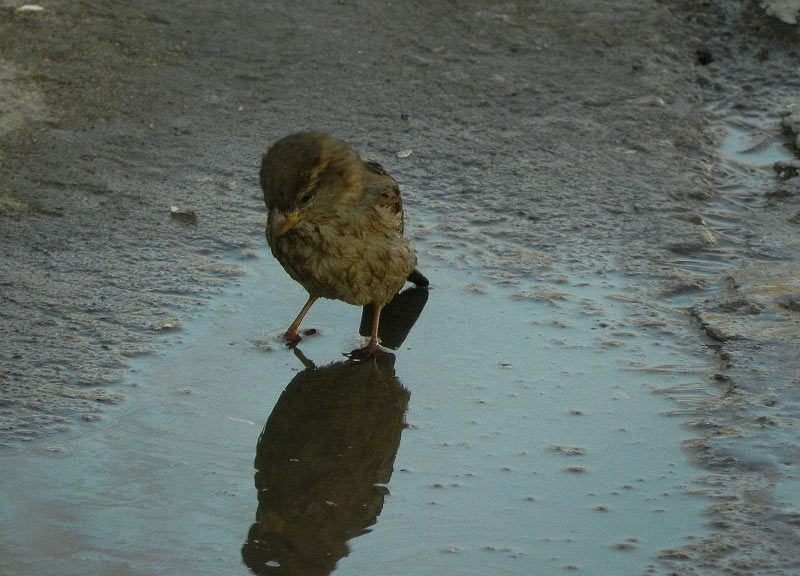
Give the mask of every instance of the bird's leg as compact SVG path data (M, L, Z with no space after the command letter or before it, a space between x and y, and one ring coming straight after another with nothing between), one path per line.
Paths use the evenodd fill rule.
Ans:
M376 304L373 316L373 320L371 333L369 343L368 341L367 349L372 351L377 350L378 344L378 337L380 317L381 311L383 306Z
M295 319L284 334L282 338L292 343L299 342L300 338L296 331L303 319L318 297L310 295L308 299Z
M373 315L373 320L370 338L367 346L357 349L346 355L347 356L354 359L365 359L373 357L379 352L378 337L380 315L383 305L375 304Z

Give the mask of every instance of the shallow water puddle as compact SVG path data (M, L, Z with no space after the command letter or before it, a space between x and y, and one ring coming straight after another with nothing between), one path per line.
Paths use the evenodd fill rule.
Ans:
M760 236L745 232L743 221L754 218L753 210L763 210L776 200L770 195L775 190L776 163L793 161L794 157L781 133L779 121L773 118L730 118L719 123L717 129L721 139L719 151L721 161L715 172L717 193L708 200L694 223L702 226L709 241L707 246L693 251L685 257L675 258L671 263L687 273L704 275L709 281L713 281L727 273L745 258L770 259L760 245L763 240Z
M780 136L778 122L773 120L772 122L765 121L755 125L729 122L724 125L726 135L721 145L721 152L728 161L751 167L770 167L776 162L793 160L793 156L787 148L785 139Z
M680 419L664 415L676 405L654 390L690 384L702 367L672 344L647 338L633 327L618 278L600 275L578 279L565 276L522 292L497 287L446 267L426 269L433 282L426 308L394 359L352 366L341 354L361 344L356 332L361 311L338 302L319 302L305 322L320 331L300 344L303 355L322 369L311 371L275 338L302 305L303 293L270 258L247 263L248 276L192 323L160 356L137 360L129 378L125 410L78 436L2 458L0 513L7 528L0 539L2 574L248 574L250 568L257 573L418 574L548 574L573 569L598 576L641 573L659 550L680 545L703 533L698 512L705 502L686 494L695 473L681 453ZM259 465L260 504L254 483L254 457Z
M723 180L728 183L719 185L721 197L712 202L705 216L723 231L729 229L736 232L736 222L743 213L764 202L763 195L758 193L770 185L774 176L773 166L778 162L789 162L795 158L786 145L786 140L781 136L778 121L766 119L756 123L739 122L729 121L721 127L725 134L720 147L723 162L722 167L726 174Z

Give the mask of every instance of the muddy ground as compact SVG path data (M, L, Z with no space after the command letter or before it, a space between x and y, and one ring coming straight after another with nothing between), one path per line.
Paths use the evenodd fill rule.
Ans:
M127 401L117 388L129 359L156 349L240 272L236 260L251 260L262 250L263 206L256 176L260 155L277 137L299 129L321 129L335 134L385 165L401 182L415 239L429 258L484 273L487 282L514 287L526 298L539 275L552 271L622 271L632 304L642 307L642 329L685 341L717 364L701 393L672 392L696 437L685 448L698 467L712 534L701 542L661 554L662 568L683 573L791 574L800 567L797 490L800 457L797 423L800 330L797 244L800 201L794 172L727 160L720 150L729 126L741 126L759 145L797 141L791 121L780 119L797 107L800 32L759 3L563 2L376 3L356 1L308 6L243 1L231 3L84 2L65 0L35 12L0 3L0 226L2 245L0 379L0 446L9 451L24 450L26 443L84 426L99 426L109 405Z

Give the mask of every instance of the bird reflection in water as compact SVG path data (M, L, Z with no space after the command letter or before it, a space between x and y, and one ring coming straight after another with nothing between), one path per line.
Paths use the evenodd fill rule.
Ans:
M258 491L258 505L255 522L251 527L242 551L243 560L255 574L310 576L331 574L339 560L349 554L347 541L369 531L381 512L405 422L405 415L410 395L395 375L395 356L387 352L365 360L351 359L317 368L295 347L294 352L306 368L293 378L276 403L258 440L255 461L255 484ZM395 298L398 302L381 328L386 330L387 346L398 347L424 306L427 296L410 289Z

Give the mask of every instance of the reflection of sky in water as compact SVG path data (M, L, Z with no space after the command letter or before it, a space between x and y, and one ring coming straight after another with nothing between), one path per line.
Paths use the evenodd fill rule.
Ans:
M431 269L432 289L423 314L397 354L395 375L411 393L404 431L380 514L368 533L349 541L350 554L339 561L337 574L412 574L559 573L573 565L593 574L639 573L659 550L680 545L703 530L697 512L704 502L684 493L694 474L680 451L680 420L663 415L676 406L651 390L691 382L694 362L669 343L645 337L635 326L649 322L623 307L617 277L599 275L578 280L567 276L523 290L504 290L442 267ZM5 522L20 527L5 539L3 560L12 572L104 574L183 573L248 574L239 554L258 511L253 465L258 435L286 386L304 367L274 339L303 295L269 258L258 260L247 278L183 333L162 356L139 360L128 381L136 386L117 421L57 446L41 445L37 457L5 458L0 475L9 495L0 507ZM307 320L322 333L305 339L300 349L319 366L343 360L341 353L356 347L359 309L334 302L321 302Z
M551 305L542 300L520 301L488 286L485 294L458 294L464 286L463 277L441 278L439 282L427 310L416 330L423 343L441 339L437 316L445 317L450 325L446 341L417 351L425 361L398 365L398 375L413 389L408 418L413 428L405 433L396 462L397 469L378 529L353 543L355 552L341 564L343 574L365 573L381 548L397 548L397 536L401 535L399 558L416 559L419 574L479 573L488 566L507 574L578 566L598 574L636 573L662 547L681 545L700 525L692 515L701 501L686 498L678 486L688 484L692 475L678 447L683 436L676 421L659 414L674 406L650 393L651 387L665 387L692 379L676 369L691 361L672 348L636 336L619 303L604 297L615 293L614 280L595 278L590 286L558 285L563 300ZM404 566L384 557L379 572L398 575ZM654 365L676 366L659 373L639 369ZM380 528L399 522L400 530ZM429 365L439 365L432 376ZM457 294L449 298L440 291Z
M724 157L730 161L753 167L771 167L775 162L792 160L794 157L786 147L786 140L780 137L777 129L767 129L762 126L756 127L739 125L730 123L725 126L726 135L721 144L721 151Z

